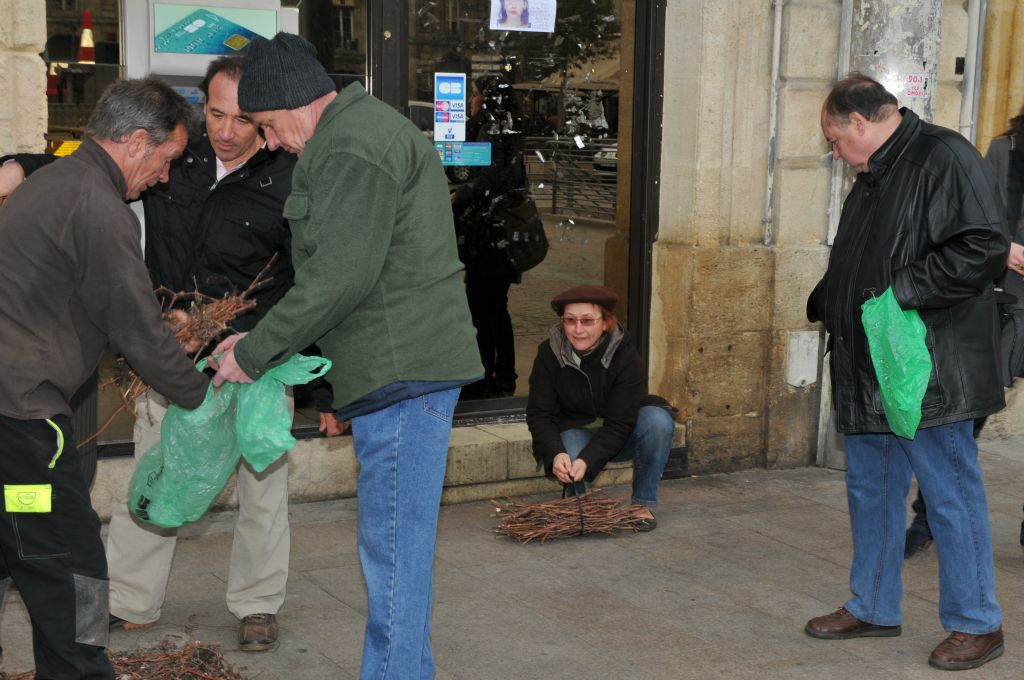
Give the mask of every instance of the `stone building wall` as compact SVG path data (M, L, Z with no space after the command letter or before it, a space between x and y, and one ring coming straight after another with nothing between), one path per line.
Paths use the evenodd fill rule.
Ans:
M0 153L40 151L45 148L44 134L47 122L46 81L44 64L39 55L43 48L46 37L45 0L0 0L0 92L4 93L0 100Z
M805 321L805 300L827 264L833 165L822 157L829 152L819 126L820 105L840 70L841 0L786 0L782 8L776 137L770 142L774 8L771 2L668 2L660 226L654 253L651 350L651 386L680 406L685 419L692 472L701 473L757 467L793 467L815 462L823 384L820 365L820 327ZM960 107L959 76L954 74L955 59L966 52L967 20L963 2L945 2L943 12L936 122L956 129ZM812 380L793 380L791 358L806 366L809 357ZM775 170L769 203L768 166L773 152Z

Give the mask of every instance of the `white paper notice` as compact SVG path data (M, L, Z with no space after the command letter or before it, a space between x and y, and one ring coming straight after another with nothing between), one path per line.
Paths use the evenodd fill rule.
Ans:
M490 20L490 29L495 30L541 32L554 32L554 28L556 13L557 0L491 0L492 4Z

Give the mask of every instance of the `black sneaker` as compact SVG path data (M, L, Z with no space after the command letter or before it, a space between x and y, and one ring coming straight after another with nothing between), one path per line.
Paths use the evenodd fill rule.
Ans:
M931 545L933 541L932 535L927 525L913 523L906 532L904 557L908 559Z

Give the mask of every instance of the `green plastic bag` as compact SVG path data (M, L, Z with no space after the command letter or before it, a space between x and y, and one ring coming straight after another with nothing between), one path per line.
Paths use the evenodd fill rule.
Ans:
M139 458L129 486L128 502L130 510L139 519L163 528L175 528L198 519L205 513L227 483L243 455L256 472L261 472L295 445L295 439L290 435L291 421L286 404L285 385L304 384L330 369L331 362L325 358L294 355L286 362L269 370L251 384L225 383L215 394L211 384L202 405L191 411L170 405L162 423L160 441ZM196 366L202 371L207 364L205 359Z
M862 323L866 333L870 355L879 384L883 407L890 429L894 434L909 439L914 438L922 416L921 404L926 392L932 368L931 359L925 343L926 328L916 310L902 310L890 287L881 296L867 300L862 306Z

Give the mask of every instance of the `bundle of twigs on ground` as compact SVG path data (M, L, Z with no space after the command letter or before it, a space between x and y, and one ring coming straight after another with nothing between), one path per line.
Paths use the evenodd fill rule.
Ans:
M639 511L632 508L626 499L606 497L599 490L576 497L569 497L554 501L534 503L525 503L506 497L502 502L492 501L496 508L497 515L502 518L496 532L524 543L539 539L542 543L548 539L575 536L587 533L599 533L612 534L620 530L635 530L635 524L640 518Z
M232 668L223 658L217 644L190 642L179 648L165 641L158 649L108 653L118 680L248 680L246 676ZM0 671L0 680L33 680L35 676L34 670L12 676Z
M257 304L251 295L274 278L265 276L277 259L276 253L268 262L244 291L227 294L220 298L214 298L196 291L173 291L162 286L154 291L163 300L165 321L171 326L179 343L189 352L199 353L216 340L220 339L229 328L229 323L242 314L254 308ZM99 389L116 389L120 397L121 404L95 433L77 445L82 446L103 433L119 413L126 411L136 419L135 404L137 399L149 389L123 358L118 357L113 377L99 385ZM187 302L187 309L180 308L183 301Z

